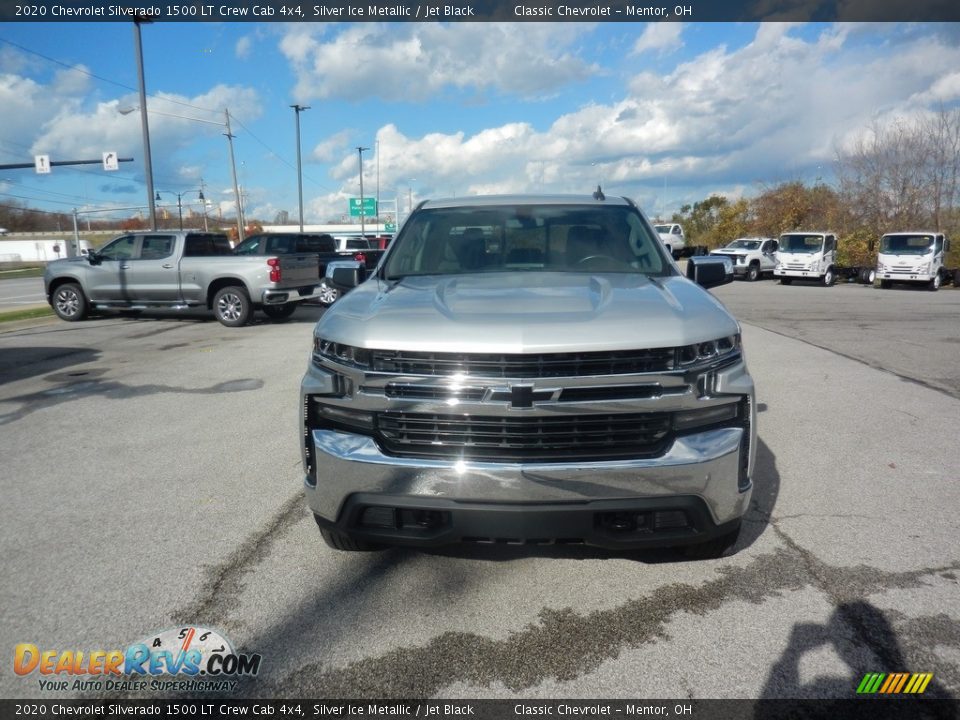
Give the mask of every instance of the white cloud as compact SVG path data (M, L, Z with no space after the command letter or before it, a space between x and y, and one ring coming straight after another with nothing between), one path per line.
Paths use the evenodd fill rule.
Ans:
M212 109L229 107L232 114L245 119L253 119L260 114L260 106L256 91L246 88L219 85L193 98L164 92L148 99L151 147L155 178L190 181L195 178L181 166L177 155L201 137L214 137L224 132L225 114ZM85 108L80 97L59 96L57 107L31 130L31 152L75 159L98 159L104 150L115 150L123 156L141 157L142 153L142 138L139 112L121 115L119 109L137 106L138 98L133 93L98 103L91 109ZM32 87L26 97L35 97L40 92ZM0 83L0 102L3 98L2 82ZM207 122L197 122L188 118L195 118ZM210 108L209 113L201 108Z
M597 66L581 59L574 44L593 27L586 24L491 23L417 24L412 23L388 25L366 23L346 27L331 37L325 37L328 28L296 26L281 39L280 48L293 66L297 79L293 95L300 102L326 98L356 100L372 96L395 101L419 101L449 89L470 89L474 91L491 91L529 97L547 95L566 85L580 81L597 72Z
M253 42L252 37L248 35L240 38L235 45L235 56L239 59L246 59L250 57Z
M643 33L636 41L632 49L632 54L637 55L650 51L655 51L663 55L679 49L683 47L682 34L684 27L683 23L675 22L653 22L647 24Z
M316 162L329 163L333 162L349 145L351 133L347 130L343 130L324 140L317 144L310 153L310 157Z
M717 188L731 188L738 194L757 184L795 179L807 172L820 176L831 166L838 140L865 127L873 118L899 116L924 110L922 105L960 97L960 48L933 35L904 36L897 26L886 27L892 43L881 43L876 36L865 42L844 26L826 27L812 37L804 37L789 24L761 23L752 42L738 48L716 47L686 60L661 77L648 72L635 75L623 97L607 103L591 103L560 116L543 131L523 122L505 123L476 133L434 132L411 138L393 124L382 127L377 136L383 151L380 168L382 184L401 194L411 177L420 194L434 196L469 193L542 191L585 192L601 180L608 191L633 195L662 207L665 193L698 201ZM343 184L344 196L357 193L357 155L345 149L330 174Z

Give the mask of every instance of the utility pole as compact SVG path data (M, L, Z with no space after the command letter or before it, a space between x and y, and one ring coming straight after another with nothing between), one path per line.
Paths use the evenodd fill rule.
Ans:
M202 176L200 179L200 196L203 211L204 227L204 231L207 232L209 231L207 213L205 193L205 186Z
M142 135L144 150L144 162L150 224L152 230L157 231L157 225L153 181L149 131L147 112L143 59L140 24L145 23L152 23L150 19L136 15L134 22L134 36L136 49Z
M290 106L295 110L296 122L297 164L298 186L299 227L301 233L304 229L303 193L302 188L301 146L300 121L300 113L310 108L310 106L300 106L298 103Z
M357 147L359 158L360 197L361 234L365 239L365 224L364 219L365 215L364 208L363 173L362 154L364 151L369 150L369 148L358 146Z
M229 110L225 108L226 126L226 136L229 142L230 158L233 184L236 202L237 213L238 243L242 243L245 239L245 223L243 213L239 188L237 180L236 166L232 141L234 137L231 130L230 121Z

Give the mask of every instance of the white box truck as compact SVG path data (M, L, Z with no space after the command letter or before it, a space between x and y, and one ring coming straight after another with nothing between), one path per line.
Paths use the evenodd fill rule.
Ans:
M66 258L70 256L85 255L93 247L88 240L79 239L79 253L76 246L77 241L60 238L42 238L44 239L18 240L0 240L0 262L46 262ZM68 251L68 242L72 247L72 253Z
M775 278L779 278L781 284L788 285L795 279L817 280L825 286L833 285L836 279L837 233L826 231L794 231L780 235L778 243L777 260L773 272Z
M885 234L880 238L876 276L880 281L881 288L890 288L894 282L903 282L925 286L932 291L936 291L948 278L948 273L944 265L947 252L950 248L950 242L943 233L931 231L906 231Z

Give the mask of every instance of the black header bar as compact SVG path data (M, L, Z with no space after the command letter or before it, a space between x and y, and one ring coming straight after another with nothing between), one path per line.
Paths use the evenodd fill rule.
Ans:
M47 698L28 700L0 700L0 718L29 718L33 720L47 720L55 718L114 718L125 717L176 718L183 720L218 720L222 717L252 717L264 720L289 720L298 718L332 720L422 719L427 720L522 720L596 720L610 718L670 718L684 720L774 720L778 719L885 720L889 718L956 718L960 705L957 701L910 696L886 699L807 700L697 700L681 699L637 700L513 700L282 699L250 700L220 699L204 695L183 700L62 700Z
M755 22L759 21L832 22L842 21L873 22L960 22L960 3L955 0L899 0L852 2L832 0L570 0L563 2L544 0L372 0L368 2L337 0L221 0L172 2L89 0L40 0L36 2L3 0L0 4L0 22L128 22L139 19L155 22L465 22L515 22L519 21L576 22Z

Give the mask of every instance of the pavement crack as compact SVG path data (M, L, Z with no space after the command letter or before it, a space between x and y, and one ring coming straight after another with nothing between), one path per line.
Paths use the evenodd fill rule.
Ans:
M502 639L492 639L470 632L448 631L425 641L424 645L398 648L339 667L310 662L281 677L258 684L257 693L280 696L292 692L311 697L431 697L457 682L485 688L500 683L516 693L537 686L549 678L567 683L618 657L622 652L669 639L669 623L680 613L704 615L734 601L759 604L772 597L814 585L841 601L854 597L861 598L889 588L911 588L925 585L924 577L960 568L960 561L941 568L892 573L868 567L834 568L825 565L783 534L788 547L758 557L745 567L719 567L719 576L696 587L686 584L666 584L649 595L625 602L614 608L582 614L570 609L541 609L538 621ZM871 638L867 628L854 628L863 636L885 657L879 638ZM838 578L843 578L847 592L837 591Z
M174 624L198 624L222 626L228 618L230 611L236 607L237 596L243 591L242 579L268 556L275 542L290 528L305 517L304 492L300 491L284 503L263 528L253 533L221 562L206 569L207 581L202 584L203 590L190 604L172 613L171 618Z

